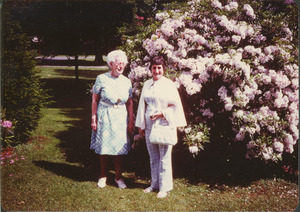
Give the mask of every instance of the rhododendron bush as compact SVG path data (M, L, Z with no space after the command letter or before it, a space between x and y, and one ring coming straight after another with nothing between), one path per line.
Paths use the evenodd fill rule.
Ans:
M193 154L203 149L204 142L213 142L218 139L223 139L241 143L247 151L245 157L276 161L281 160L283 155L294 153L298 139L298 112L299 108L298 101L299 92L298 77L298 54L297 23L292 23L290 17L297 14L276 14L272 8L262 9L263 2L251 1L234 1L223 4L217 0L195 0L189 2L187 7L165 11L157 13L151 24L144 27L144 32L129 38L123 48L127 51L131 59L131 71L128 76L133 81L135 100L137 104L141 90L144 81L152 76L149 67L149 58L156 55L164 55L168 62L168 69L165 74L175 82L181 94L189 126L182 130L185 135L183 139ZM194 131L200 122L203 130ZM292 4L286 8L292 8Z

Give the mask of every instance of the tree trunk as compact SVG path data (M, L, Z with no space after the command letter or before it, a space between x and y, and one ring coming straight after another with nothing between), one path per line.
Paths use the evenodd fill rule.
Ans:
M96 65L100 65L104 64L103 58L102 55L102 51L101 53L97 53L95 56L95 61L94 61Z
M79 80L79 76L78 71L79 64L78 57L79 57L77 53L75 56L75 74L76 80Z

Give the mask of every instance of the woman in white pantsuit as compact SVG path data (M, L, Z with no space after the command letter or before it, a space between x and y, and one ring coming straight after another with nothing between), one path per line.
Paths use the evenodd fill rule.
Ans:
M173 145L166 145L152 144L149 140L152 125L158 119L162 125L169 123L178 127L186 126L186 121L180 97L177 89L174 83L170 80L163 76L165 69L165 62L162 56L157 56L151 59L150 68L152 72L153 78L145 82L142 91L139 103L136 121L136 125L139 129L140 134L146 138L146 144L150 158L151 176L151 186L145 189L144 192L148 193L154 190L160 190L156 197L161 198L166 197L169 191L173 190L172 162L171 158Z

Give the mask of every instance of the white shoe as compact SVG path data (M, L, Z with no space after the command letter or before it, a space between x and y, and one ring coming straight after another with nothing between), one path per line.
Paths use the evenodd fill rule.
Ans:
M151 187L149 187L143 190L144 193L149 193L153 191L153 188Z
M123 179L117 180L115 178L115 181L117 184L119 188L123 189L127 188L126 184L124 183Z
M98 187L103 188L106 186L106 182L107 178L105 177L103 177L99 179L97 185Z
M157 198L165 198L168 194L169 193L165 192L160 191L157 195Z

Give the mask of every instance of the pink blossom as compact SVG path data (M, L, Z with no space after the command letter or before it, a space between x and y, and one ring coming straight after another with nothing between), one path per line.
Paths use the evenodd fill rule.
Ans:
M134 78L138 79L139 78L145 77L148 73L148 69L144 67L139 66L135 68L134 68L132 72L130 73L133 74L134 72Z
M243 110L239 110L235 113L234 114L235 116L239 118L241 118L245 115L244 114Z
M189 84L184 85L186 86L186 90L189 95L193 95L199 92L200 92L201 88L202 88L201 84L193 82Z
M284 148L284 146L281 142L277 141L276 140L273 144L273 147L275 151L280 153L283 152Z
M253 47L255 46L249 45L245 47L244 50L253 56L253 55L257 54L261 54L261 50L262 49L258 48Z
M296 102L292 102L289 107L289 110L291 113L292 114L298 113L298 104Z
M255 147L256 145L255 146L255 141L250 141L247 145L247 149L249 149L249 150Z
M285 151L288 153L293 153L294 151L293 145L288 145L285 147Z
M190 128L192 127L187 127L189 128L185 128L184 131L186 134L190 133L192 129Z
M217 1L219 0L215 0L212 2L212 6L216 8L222 9L222 5L221 2Z
M249 5L249 4L245 4L243 9L246 11L246 15L247 15L254 19L255 17L256 19L256 14L255 16L253 8Z
M2 122L2 126L6 128L11 128L12 126L12 122L8 120Z
M241 40L241 37L237 35L233 35L232 37L232 41L237 44L239 44Z
M275 99L274 104L275 107L280 108L286 108L288 106L289 100L287 96L285 95L283 96L281 92L279 93L282 95L278 95L277 99Z
M208 108L204 110L201 110L203 116L207 116L209 118L213 117L214 114L211 112L209 108Z
M294 89L298 89L299 87L299 80L297 79L292 79L291 83L292 81L292 88Z
M221 99L223 99L227 96L227 92L228 92L225 86L222 86L218 91L218 97L219 95Z
M293 134L294 137L298 139L299 135L298 136L299 132L298 128L296 124L290 124L290 129Z
M290 81L286 75L284 74L282 73L284 72L279 72L279 74L277 74L275 81L275 82L278 86L279 88L283 89L290 85L291 82Z
M233 103L231 98L229 97L226 97L224 98L225 108L226 111L231 111L232 107L233 107Z
M264 93L264 97L268 100L271 99L272 95L273 94L269 91L268 91Z
M266 85L271 83L271 77L267 75L263 75L262 80L262 82Z
M275 81L276 81L277 77L277 75L276 71L271 69L270 71L269 69L269 73L268 73L272 80Z
M194 38L195 42L196 42L200 45L202 45L206 43L207 42L204 37L198 34L197 35L196 34Z
M291 4L296 3L292 0L284 0L284 4Z
M288 145L294 145L295 143L292 135L291 134L287 134L284 140L285 144Z
M238 135L237 133L235 138L237 139L235 140L242 141L245 137L246 131L244 127L241 127L238 133Z
M162 25L161 31L167 36L169 37L173 35L175 31L173 28L168 25L164 26Z
M272 126L268 125L267 128L270 133L275 134L276 131L275 126Z
M271 147L265 147L262 152L263 158L266 160L268 160L272 158L273 150Z
M210 76L207 72L207 70L204 70L200 73L199 78L200 83L205 83L209 80Z
M177 41L178 43L178 47L181 49L183 49L187 47L187 42L183 39L179 38Z
M252 127L247 127L246 130L250 135L254 135L256 131L256 129Z
M191 83L192 83L192 81L193 75L191 73L187 72L182 72L182 74L180 75L178 79L179 79L179 81L182 85L186 86Z
M263 35L259 34L260 35L256 35L255 37L255 41L257 44L261 44L260 43L265 41L266 39L267 38Z
M161 13L156 13L156 14L155 18L159 20L162 20L170 17L168 13L167 12L163 12Z
M199 150L200 149L196 146L190 146L189 148L189 152L193 154L197 153Z
M144 17L136 15L136 18L139 20L144 20Z
M230 11L238 8L238 3L236 2L231 2L223 8L225 8L225 10Z
M245 91L244 92L249 99L252 100L255 98L256 91L253 89L252 89L247 85L244 87Z

